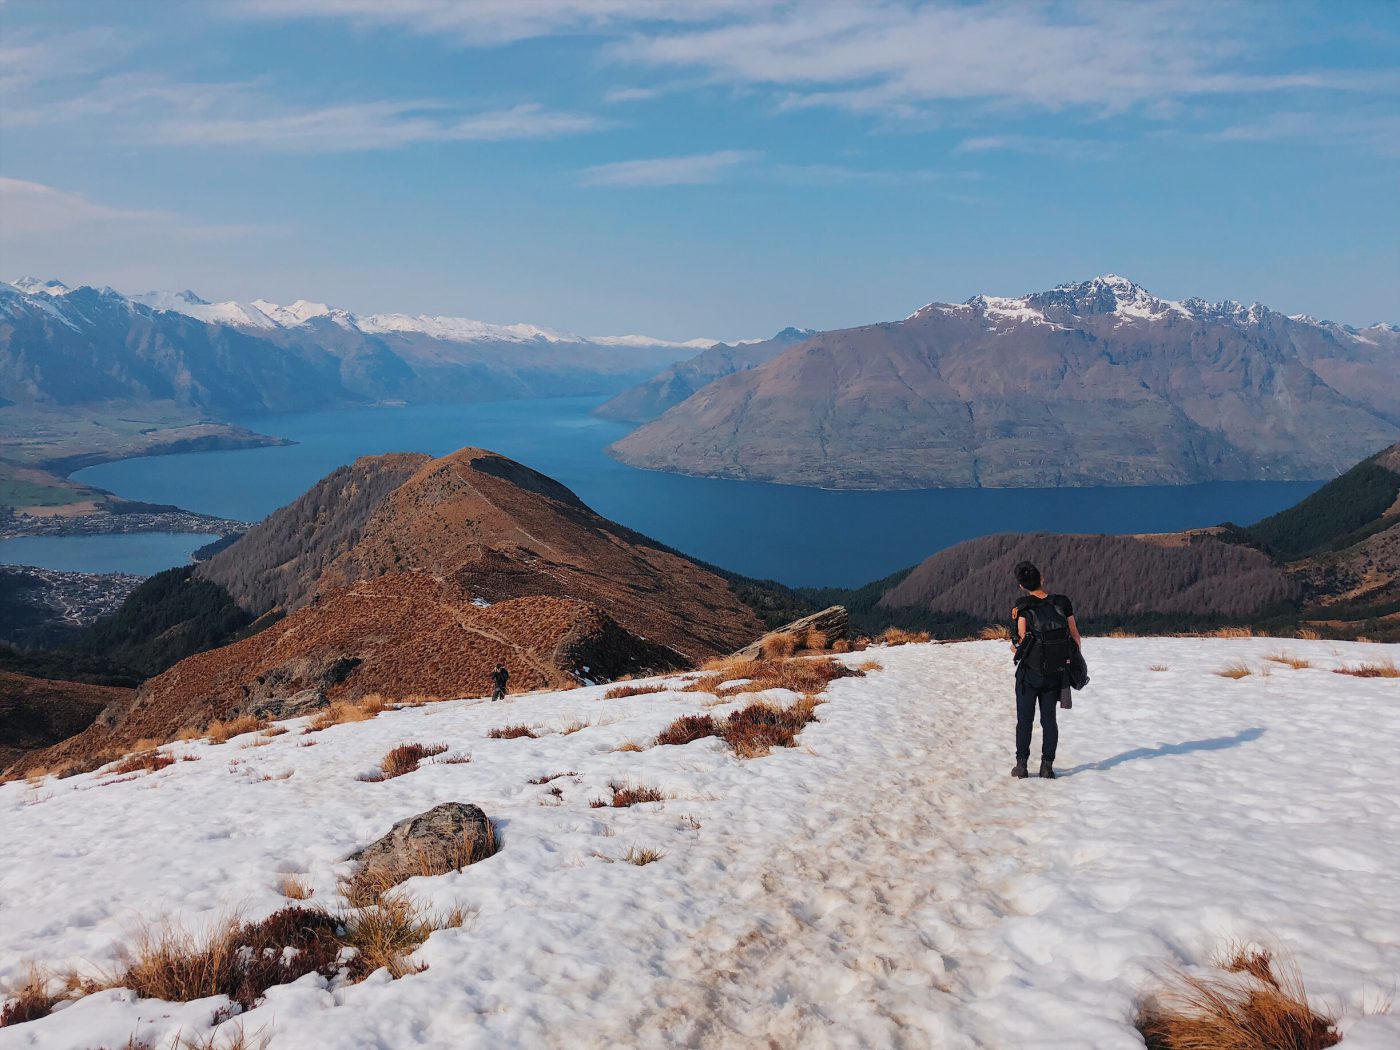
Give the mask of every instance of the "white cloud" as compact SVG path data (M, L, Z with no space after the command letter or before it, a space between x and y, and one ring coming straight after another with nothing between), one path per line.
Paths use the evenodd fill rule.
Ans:
M605 164L585 169L581 174L582 184L596 186L646 187L707 184L720 181L736 169L757 159L761 155L752 151L727 150L691 155L630 160Z
M54 238L71 238L75 245L89 238L126 238L134 235L203 240L214 240L281 232L272 227L210 224L164 210L130 209L95 202L81 194L30 181L0 176L0 212L5 220L0 226L0 242L6 245L8 252L20 253L26 244Z
M398 148L418 142L445 141L495 141L555 137L598 130L607 123L588 114L552 111L535 104L524 104L505 109L463 114L442 102L419 102L373 102L240 116L189 115L161 123L157 130L158 137L170 141L211 145L244 146L299 152L363 151Z
M774 7L761 16L715 26L639 31L613 48L615 57L659 67L703 70L719 82L770 87L789 92L788 105L832 106L899 117L913 116L939 104L978 102L1000 108L1049 111L1082 106L1098 113L1116 113L1174 97L1359 85L1350 75L1303 72L1272 74L1240 72L1240 59L1260 46L1258 10L1168 0L1127 5L1080 3L971 4L890 2L864 5L829 3Z
M994 152L1014 152L1037 155L1054 156L1077 160L1101 160L1110 158L1115 152L1112 144L1098 141L1057 137L1010 134L964 138L954 148L954 153L971 154Z
M764 0L548 0L236 0L228 10L241 16L280 19L313 18L340 18L362 26L396 25L424 35L445 35L469 45L491 45L556 34L597 33L648 21L701 23L766 7Z

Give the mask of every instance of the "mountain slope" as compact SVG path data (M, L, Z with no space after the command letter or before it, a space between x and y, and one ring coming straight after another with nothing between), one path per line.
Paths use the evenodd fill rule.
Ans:
M733 345L718 343L689 359L671 366L652 378L617 395L595 410L598 416L625 422L644 423L657 418L714 380L755 367L772 359L791 346L815 335L814 331L788 327L767 340Z
M721 378L611 447L616 457L632 465L687 473L847 488L1002 487L1193 483L1208 480L1309 478L1331 476L1400 434L1400 332L1383 325L1358 332L1305 318L1290 318L1257 306L1158 300L1125 278L1110 276L1016 299L979 296L961 305L933 304L898 322L820 334L754 369Z
M210 303L189 291L128 297L108 289L76 288L26 279L14 285L0 283L0 404L75 405L115 401L169 401L196 411L227 415L403 400L426 402L613 393L654 373L693 345L638 336L589 338L527 325L490 325L466 319L388 314L359 316L321 304L299 301L285 307L259 300L252 303Z
M81 760L239 715L299 712L376 692L388 697L482 695L497 661L505 664L517 689L559 688L575 682L690 666L705 658L734 651L763 633L763 624L722 576L594 513L563 485L494 453L470 447L436 460L419 454L366 457L328 477L193 571L169 573L142 592L142 618L160 626L160 636L144 645L102 622L92 636L118 635L130 651L149 654L157 647L207 635L211 622L227 625L226 637L257 630L246 638L187 657L143 684L130 704L116 706L97 724L26 762Z

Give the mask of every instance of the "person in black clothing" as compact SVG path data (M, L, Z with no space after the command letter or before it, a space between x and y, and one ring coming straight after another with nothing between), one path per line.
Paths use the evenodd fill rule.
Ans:
M491 676L493 686L492 701L499 701L505 698L510 674L503 664L498 662Z
M1016 580L1024 594L1012 608L1013 656L1016 662L1016 761L1012 777L1026 778L1035 711L1039 707L1042 739L1042 758L1038 775L1044 778L1055 778L1053 767L1058 743L1057 707L1063 690L1068 687L1067 673L1063 668L1070 654L1069 643L1078 651L1081 641L1071 600L1063 594L1051 594L1044 589L1040 571L1031 562L1022 562L1015 567Z

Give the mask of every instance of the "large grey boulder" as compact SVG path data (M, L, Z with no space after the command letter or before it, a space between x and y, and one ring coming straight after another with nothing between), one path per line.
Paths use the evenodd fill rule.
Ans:
M440 874L461 868L492 856L499 849L493 824L481 809L473 804L449 802L398 822L383 837L347 858L358 863L355 879L367 884L394 885L416 875Z
M814 632L819 633L824 640L822 648L829 649L836 641L846 639L849 632L849 616L845 607L836 605L801 618L767 634L734 654L738 657L758 658L762 655L765 641L777 634L794 634L801 642Z

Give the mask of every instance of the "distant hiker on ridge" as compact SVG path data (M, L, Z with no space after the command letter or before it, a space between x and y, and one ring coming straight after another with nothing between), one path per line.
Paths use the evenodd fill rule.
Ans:
M1016 778L1028 778L1027 767L1036 708L1040 711L1042 754L1039 777L1055 778L1053 767L1058 741L1057 708L1063 691L1070 687L1069 667L1081 643L1072 602L1064 594L1050 594L1043 588L1041 573L1033 563L1022 561L1014 569L1017 582L1024 594L1012 607L1013 659L1016 665L1016 762L1011 775Z
M502 663L498 662L491 676L493 688L491 700L498 701L505 699L509 676L509 672Z

